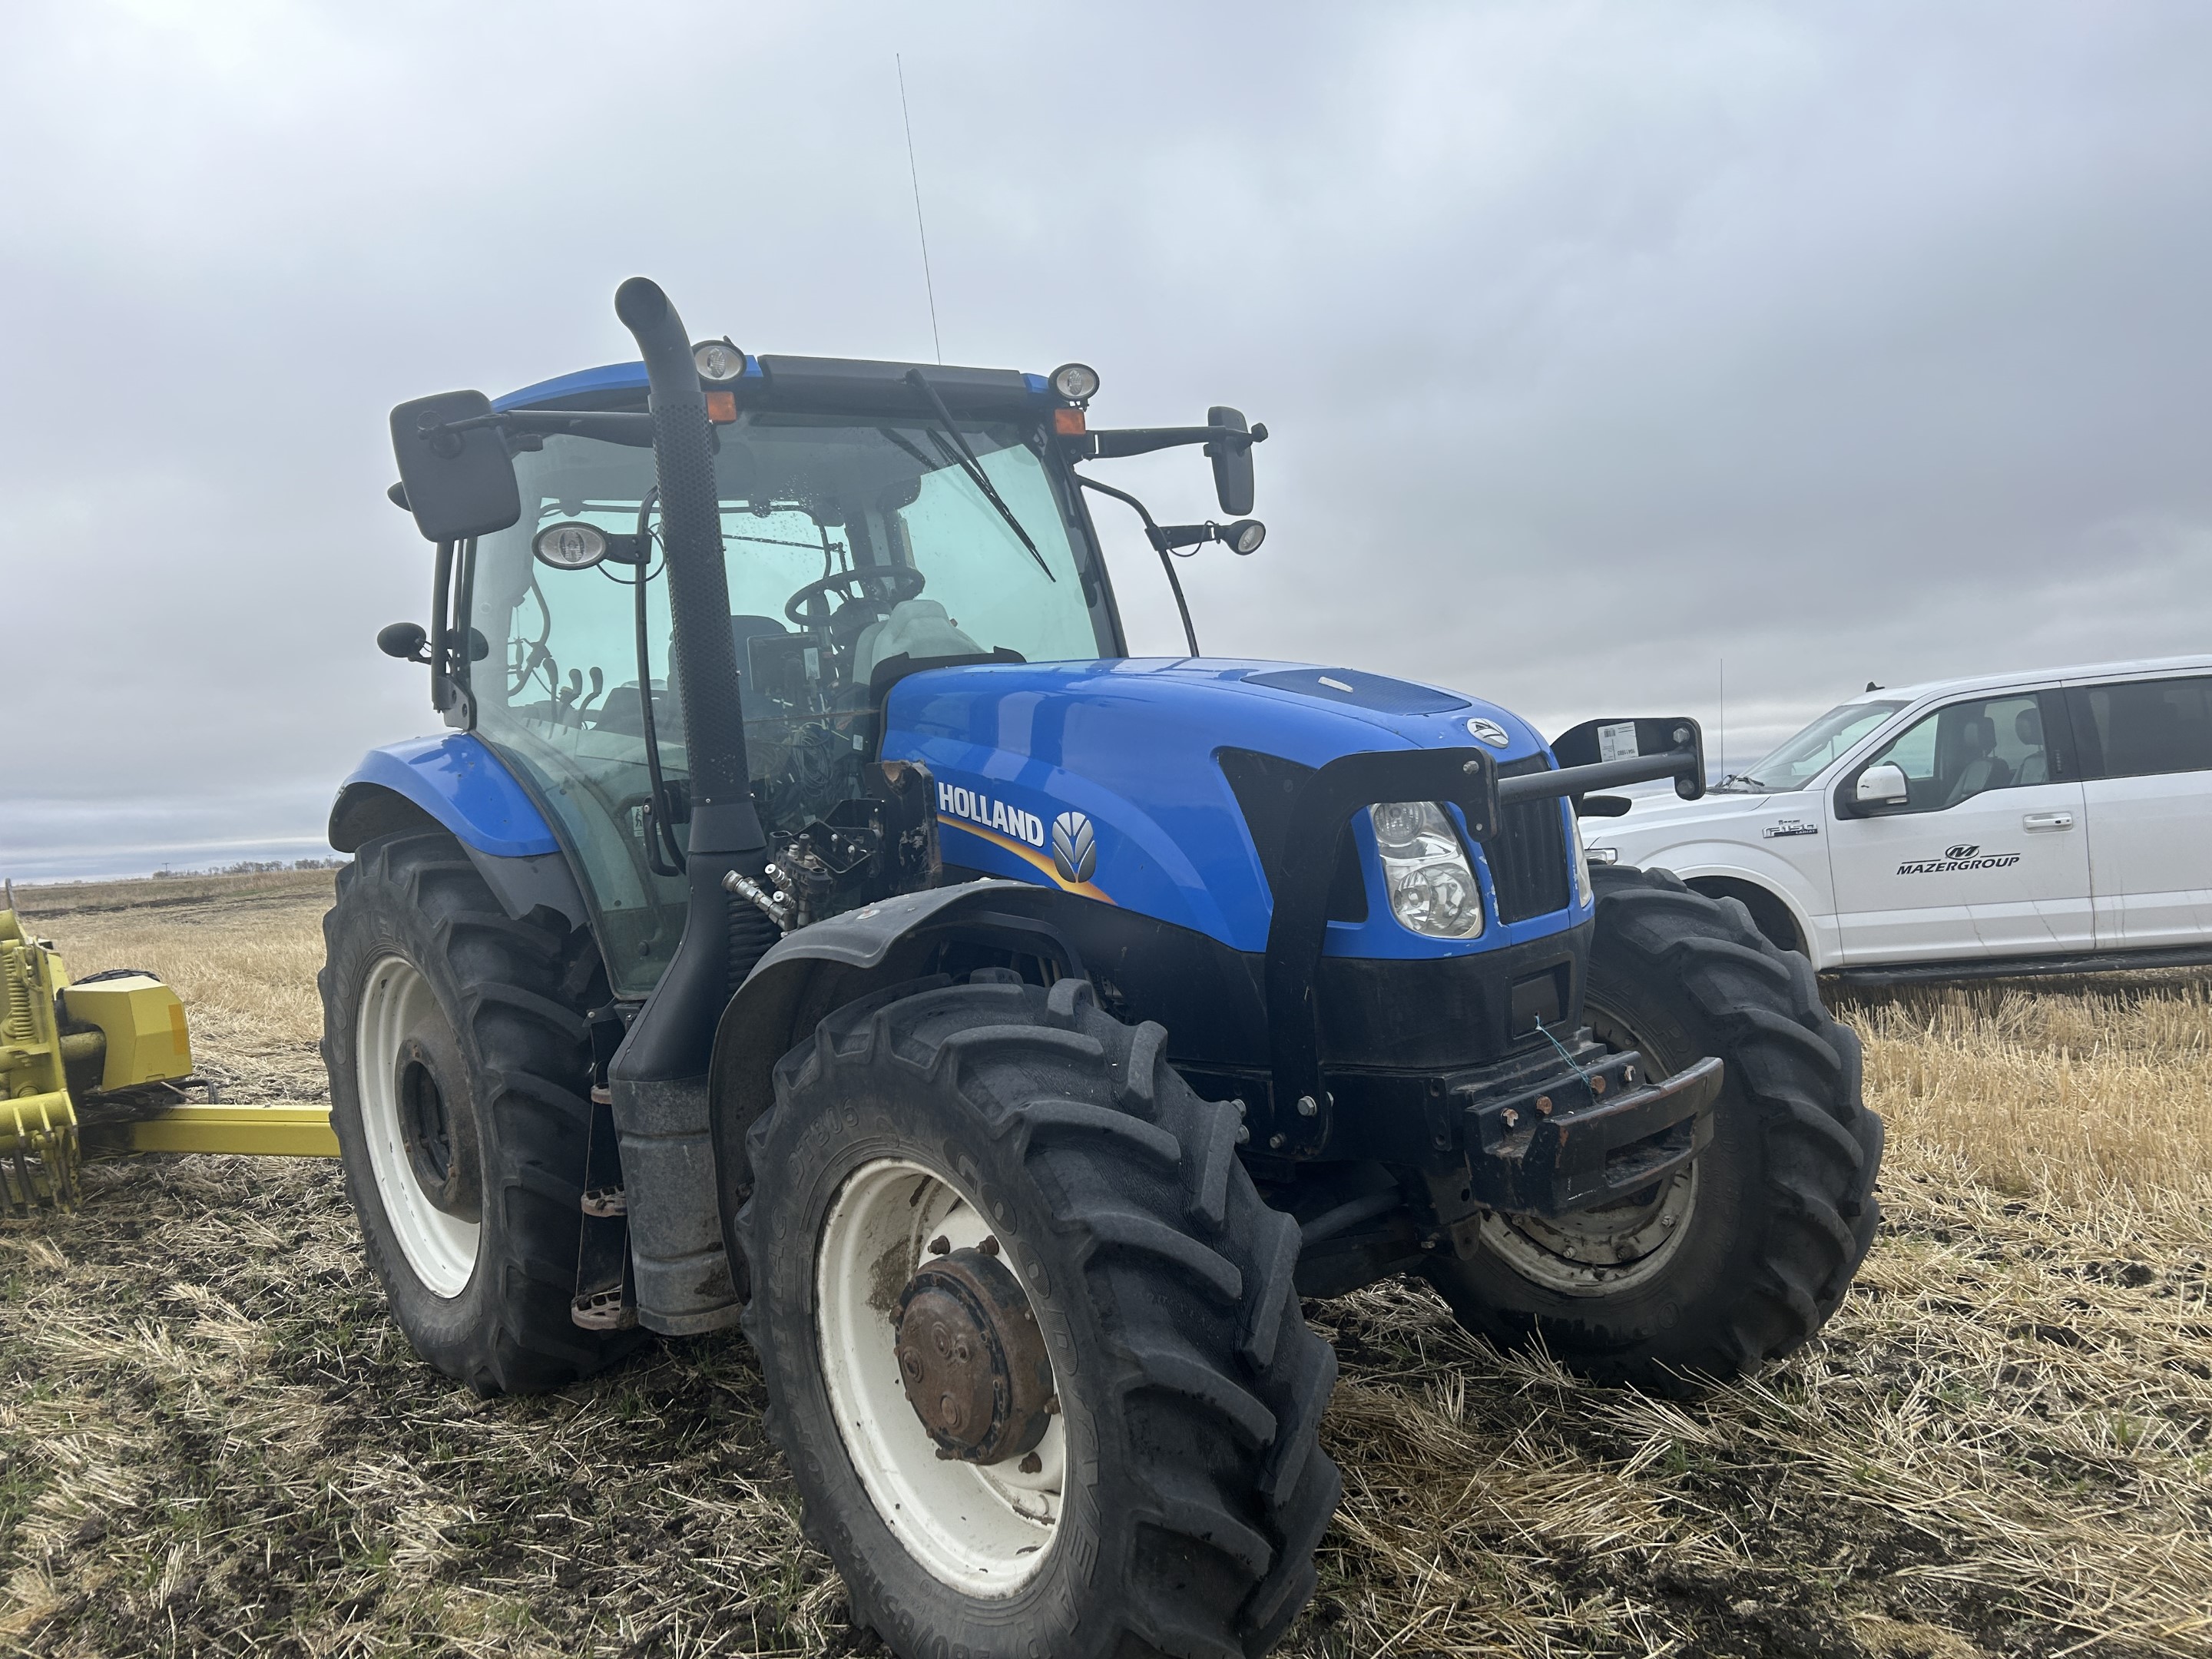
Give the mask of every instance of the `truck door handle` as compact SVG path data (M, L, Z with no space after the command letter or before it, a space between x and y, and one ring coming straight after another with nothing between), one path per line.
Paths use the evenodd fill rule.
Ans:
M2024 828L2029 830L2071 830L2075 822L2074 815L2069 811L2048 811L2025 814L2022 821Z

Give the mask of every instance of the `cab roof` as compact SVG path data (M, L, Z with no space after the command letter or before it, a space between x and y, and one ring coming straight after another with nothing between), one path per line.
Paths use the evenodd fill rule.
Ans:
M975 414L1035 410L1060 403L1044 376L1016 371L880 361L769 355L747 357L744 374L728 386L744 403L784 404L827 410L905 406L918 397L906 376L919 368L949 407ZM642 400L648 383L641 361L587 368L526 386L494 400L495 410L522 408L633 408Z

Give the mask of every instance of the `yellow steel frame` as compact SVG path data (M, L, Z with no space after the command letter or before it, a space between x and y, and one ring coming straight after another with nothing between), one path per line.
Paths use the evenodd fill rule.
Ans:
M136 1152L179 1152L283 1156L336 1157L340 1152L326 1106L217 1104L183 1104L151 1117L113 1126L115 1131L128 1132L127 1151ZM88 1131L88 1139L96 1150L107 1150L106 1133Z

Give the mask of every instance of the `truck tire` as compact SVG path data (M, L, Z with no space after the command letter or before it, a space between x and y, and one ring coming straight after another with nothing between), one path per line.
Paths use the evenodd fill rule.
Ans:
M775 1069L775 1103L748 1135L757 1183L736 1221L755 1285L743 1325L763 1358L771 1432L794 1470L811 1535L843 1574L854 1616L901 1655L1252 1656L1272 1645L1314 1591L1313 1554L1341 1489L1316 1432L1337 1370L1333 1350L1306 1325L1292 1285L1300 1237L1294 1220L1262 1202L1237 1155L1241 1117L1231 1104L1200 1100L1164 1061L1160 1026L1126 1026L1100 1012L1087 982L1064 979L1048 993L989 969L957 985L941 976L889 989L834 1012ZM1043 1436L1016 1462L1017 1439L985 1442L954 1407L978 1371L927 1371L927 1343L943 1362L980 1352L994 1399ZM998 1285L981 1345L923 1318L942 1274ZM1021 1415L1020 1378L1054 1391L1043 1415ZM927 1427L909 1398L932 1402L939 1426Z
M1767 939L1739 902L1695 893L1667 872L1600 866L1592 870L1597 907L1584 1018L1602 1042L1644 1053L1655 1075L1668 1076L1705 1055L1720 1055L1727 1067L1711 1143L1689 1170L1619 1205L1554 1219L1486 1216L1474 1256L1432 1262L1426 1271L1462 1323L1504 1346L1537 1345L1591 1379L1685 1395L1698 1379L1723 1380L1747 1372L1808 1341L1833 1313L1870 1245L1880 1216L1873 1190L1883 1144L1882 1121L1862 1104L1862 1054L1856 1036L1825 1011L1809 963Z
M337 877L336 904L325 917L326 963L319 976L333 1126L368 1261L386 1291L394 1318L418 1355L482 1395L551 1389L599 1369L635 1344L635 1332L586 1332L570 1319L580 1224L580 1198L590 1121L590 1051L583 1012L604 981L591 939L541 910L522 921L508 918L457 842L441 831L409 831L370 840Z

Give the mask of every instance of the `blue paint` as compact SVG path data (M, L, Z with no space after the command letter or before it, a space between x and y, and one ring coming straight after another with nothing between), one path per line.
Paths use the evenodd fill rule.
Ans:
M473 734L455 732L416 738L372 750L342 786L341 793L363 785L390 789L422 809L470 848L496 857L528 856L557 852L561 848L539 810L486 744Z
M1091 818L1098 847L1091 886L1119 906L1204 933L1242 951L1263 951L1272 908L1264 875L1237 802L1214 756L1223 747L1251 749L1316 767L1350 752L1469 745L1468 718L1493 720L1511 739L1495 757L1503 763L1545 751L1541 738L1521 719L1491 703L1345 669L1222 659L1174 659L961 667L927 672L898 682L889 696L883 757L919 760L989 823L1034 818L1046 826L1071 808ZM1486 867L1477 870L1493 921L1480 939L1457 942L1414 934L1397 922L1380 890L1370 826L1363 813L1352 823L1370 884L1368 921L1330 924L1330 954L1400 958L1464 955L1549 935L1586 917L1582 908L1509 926L1499 924ZM1045 850L1031 845L1025 858L1003 828L979 835L939 800L943 854L949 862L1041 884L1054 881ZM1320 685L1323 675L1351 690Z
M494 410L540 406L561 399L586 396L645 392L647 383L645 366L640 362L607 365L580 371L535 384L493 400ZM749 358L748 374L757 374L757 366Z

